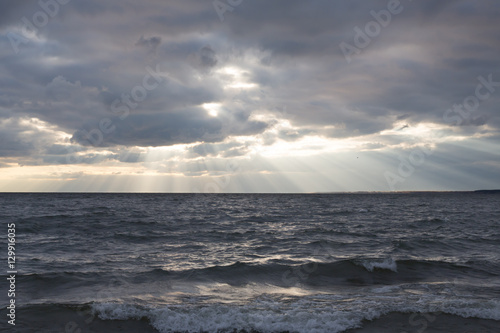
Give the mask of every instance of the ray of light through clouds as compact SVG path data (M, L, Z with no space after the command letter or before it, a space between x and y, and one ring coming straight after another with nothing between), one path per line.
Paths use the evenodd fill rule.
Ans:
M500 2L492 0L422 1L348 1L244 0L217 7L213 1L45 0L37 1L6 1L0 13L0 191L117 191L140 192L302 192L414 190L465 190L500 187L499 113L500 89Z

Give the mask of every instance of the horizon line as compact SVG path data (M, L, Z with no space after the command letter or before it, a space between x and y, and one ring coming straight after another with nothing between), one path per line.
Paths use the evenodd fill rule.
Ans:
M500 192L500 189L480 189L478 190L413 190L391 191L339 191L317 192L125 192L127 191L120 192L86 191L62 191L58 192L44 191L18 191L14 192L10 191L0 191L0 194L303 194L301 195L310 194L389 194L422 193L463 193Z

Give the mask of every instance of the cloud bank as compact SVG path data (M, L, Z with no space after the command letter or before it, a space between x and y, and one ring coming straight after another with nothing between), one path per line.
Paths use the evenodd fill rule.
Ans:
M435 153L394 189L422 189L431 184L433 189L466 189L484 185L500 186L500 159L498 154L500 83L500 4L494 0L476 1L319 1L185 1L176 3L154 0L135 2L127 0L96 1L44 0L11 2L3 6L0 15L0 167L4 172L5 189L14 189L20 166L38 167L42 174L52 167L65 167L70 172L112 177L116 172L175 177L196 177L230 175L240 181L222 190L239 191L279 190L286 178L297 186L287 185L285 191L322 190L388 190L387 171L398 176L399 156L405 156L418 146L430 146ZM372 173L368 164L357 166L349 181L336 182L352 160L364 154L380 167ZM301 177L308 173L321 184L323 178L328 186L305 186ZM235 161L243 166L237 171L223 167ZM286 159L305 166L288 170ZM193 178L178 188L191 192ZM273 174L277 185L270 187L269 182ZM365 174L365 181L352 180ZM455 170L453 178L444 170Z

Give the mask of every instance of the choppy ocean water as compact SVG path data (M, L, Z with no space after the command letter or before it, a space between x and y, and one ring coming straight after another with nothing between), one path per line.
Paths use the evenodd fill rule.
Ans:
M19 331L29 331L29 317L51 313L76 313L78 320L59 318L60 332L83 332L95 320L143 320L158 332L230 332L242 330L264 332L339 332L362 326L364 322L392 312L413 313L440 313L495 320L500 321L500 195L475 193L396 193L392 194L25 194L0 194L0 217L6 238L7 224L16 223L17 296ZM3 271L0 290L8 290Z

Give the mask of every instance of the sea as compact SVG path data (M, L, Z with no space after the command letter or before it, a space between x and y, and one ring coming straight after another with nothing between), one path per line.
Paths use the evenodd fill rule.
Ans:
M5 332L321 332L432 332L433 324L464 327L464 332L500 332L500 195L480 192L410 192L400 193L264 194L4 193L0 195L0 218L2 229L0 298L2 313L0 331ZM16 282L15 287L15 326L8 323L7 225L15 227Z

